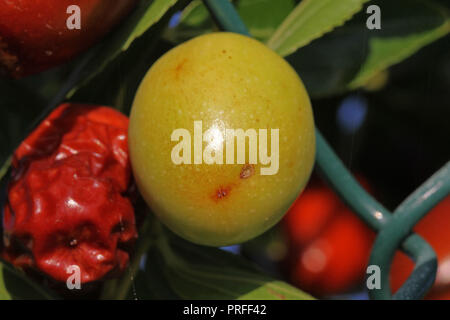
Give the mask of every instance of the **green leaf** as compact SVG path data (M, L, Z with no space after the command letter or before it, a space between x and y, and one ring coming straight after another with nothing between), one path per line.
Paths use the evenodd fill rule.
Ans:
M362 86L376 74L392 65L402 61L410 56L426 45L444 36L450 32L450 22L448 11L444 8L439 6L433 1L416 0L378 1L381 8L382 16L382 29L378 32L374 32L369 41L369 55L356 76L349 85L350 88L356 88Z
M129 294L129 298L165 300L170 299L172 300L180 298L173 290L168 280L164 275L164 270L165 266L163 258L160 252L153 247L146 255L145 260L146 258L145 270L141 270L137 273L134 290L130 290Z
M343 26L338 28L287 57L287 59L300 75L310 95L316 98L342 93L350 89L354 89L364 84L374 76L384 69L407 58L422 47L448 33L448 15L445 9L430 0L372 0L370 4L377 4L381 9L381 30L370 30L365 26L368 16L364 10Z
M361 10L363 4L369 0L303 0L290 14L279 27L267 43L268 46L283 56L287 55L306 45L315 39L334 29L336 27L342 25L356 13Z
M219 249L195 245L178 238L168 240L164 238L158 245L164 264L161 268L167 282L175 294L184 299L239 299L298 300L313 299L309 295L281 281L272 278L262 272L243 258Z
M347 91L347 85L354 77L363 63L367 52L367 47L366 29L359 23L359 19L352 21L306 46L285 58L292 65L302 79L309 94L313 98L323 97L341 93Z
M178 1L176 0L140 0L137 7L129 17L120 25L119 29L114 32L101 43L96 49L98 53L89 63L85 70L88 75L83 82L84 84L101 71L114 59L120 54L128 49L132 43L154 24L159 21L162 16ZM68 95L71 96L76 88Z
M139 37L162 17L177 1L178 0L154 0L149 7L147 3L147 6L142 17L134 27L132 31L128 36L126 40L122 46L122 51L126 50L135 39Z
M199 26L205 23L205 21L211 18L208 10L201 0L193 0L183 11L180 20L181 23L194 27Z
M12 267L5 263L0 262L0 300L8 300L19 299L23 300L36 299L42 300L54 299L58 298L54 294L45 289L34 282L26 276Z
M279 0L275 1L271 0L239 0L236 7L239 14L243 20L252 36L262 41L266 40L274 33L277 28L295 7L295 0Z

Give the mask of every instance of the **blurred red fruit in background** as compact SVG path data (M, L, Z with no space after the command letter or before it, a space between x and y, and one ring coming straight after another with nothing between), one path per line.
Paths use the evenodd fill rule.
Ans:
M428 213L415 227L414 231L423 237L434 249L438 257L438 271L435 283L430 292L427 294L426 299L443 299L450 300L450 196L448 196ZM394 259L391 270L391 285L394 292L403 284L413 269L414 265L412 261L403 253L397 252Z
M374 239L374 233L354 214L348 208L330 188L316 180L312 180L287 213L282 223L288 243L288 253L286 263L290 280L295 285L308 292L318 296L326 296L345 292L350 289L364 279L366 269L371 247ZM368 185L363 180L362 185Z

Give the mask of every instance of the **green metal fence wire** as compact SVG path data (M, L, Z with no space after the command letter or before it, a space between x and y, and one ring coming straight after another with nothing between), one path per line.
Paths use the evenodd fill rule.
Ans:
M339 195L358 215L369 226L378 233L371 255L369 265L379 266L381 273L381 287L369 290L370 299L419 299L425 296L435 280L437 268L437 257L432 247L418 235L412 232L413 227L433 207L445 197L450 194L450 161L429 179L413 193L392 213L365 191L346 168L330 147L320 132L316 128L316 164L328 182ZM232 3L228 0L203 0L214 19L221 29L246 35L250 35L245 25L237 13ZM415 267L412 273L400 289L393 296L389 282L389 272L394 254L398 248L408 255L415 263Z

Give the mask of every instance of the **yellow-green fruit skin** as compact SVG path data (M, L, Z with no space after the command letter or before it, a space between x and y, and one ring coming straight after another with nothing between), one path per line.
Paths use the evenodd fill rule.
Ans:
M160 220L176 234L195 243L213 246L221 246L241 243L261 234L279 221L307 183L314 163L315 151L314 120L308 95L298 75L286 61L261 43L248 37L232 33L221 32L199 36L176 47L165 54L150 68L137 91L130 116L129 135L129 149L131 162L137 185L143 197ZM272 175L261 175L260 167L269 167L258 162L250 172L246 164L174 164L171 157L172 150L178 142L170 140L174 129L186 128L192 135L192 150L194 143L194 121L202 120L203 132L215 125L225 136L225 128L240 129L267 129L269 138L268 146L270 155L270 129L279 129L279 171Z

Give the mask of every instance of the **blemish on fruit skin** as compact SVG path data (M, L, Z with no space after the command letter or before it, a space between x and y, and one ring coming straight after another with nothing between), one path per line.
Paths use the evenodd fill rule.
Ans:
M222 54L227 54L227 50L224 49L220 52L222 52ZM232 56L230 55L228 55L228 59L232 59Z
M216 202L217 202L226 198L230 194L231 190L231 186L225 186L227 187L220 186L220 187L216 189L214 195L213 193L212 199Z
M181 72L187 61L187 59L183 59L176 67L174 71L175 71L175 77L178 81Z
M254 165L252 164L244 164L242 168L240 174L240 178L243 179L247 179L254 175L255 171Z

